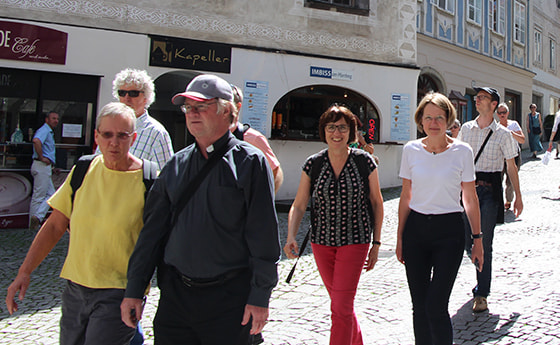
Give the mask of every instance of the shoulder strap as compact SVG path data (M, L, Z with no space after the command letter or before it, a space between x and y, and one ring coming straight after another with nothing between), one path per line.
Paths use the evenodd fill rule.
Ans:
M366 155L367 154L361 154L357 155L357 164L360 175L362 177L364 185L366 195L369 195L369 175L370 175L368 163L368 159Z
M73 173L70 181L70 185L72 190L71 197L71 201L73 205L76 191L79 189L82 184L90 165L93 160L97 155L93 154L91 155L86 155L79 158L75 165Z
M145 186L145 191L144 198L146 199L149 191L154 182L158 175L158 167L157 163L144 159L142 159L143 163L143 182Z
M321 152L313 159L310 175L311 181L310 191L310 195L314 194L313 193L313 190L320 173L322 165L326 158L327 151L325 150Z
M493 131L491 128L488 134L478 152L474 160L474 164L476 164L481 154L489 139L493 133Z
M244 141L244 134L250 127L250 125L248 124L244 124L241 126L238 125L236 129L235 129L233 133L235 137L239 140Z
M229 138L228 142L216 150L197 174L196 176L189 181L184 190L180 195L182 195L178 202L173 206L171 224L171 229L177 221L178 216L182 211L210 171L215 164L231 149L240 141L234 138Z

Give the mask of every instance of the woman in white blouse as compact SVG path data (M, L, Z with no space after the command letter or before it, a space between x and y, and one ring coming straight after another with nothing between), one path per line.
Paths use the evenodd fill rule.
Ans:
M408 142L403 149L400 176L403 182L399 206L399 218L396 254L399 261L405 265L408 283L413 305L413 321L416 344L453 344L453 332L448 310L449 299L458 270L462 260L465 243L463 210L465 211L471 226L474 241L471 260L481 270L483 262L483 251L480 230L480 215L478 199L475 188L475 174L473 152L469 145L446 135L446 129L455 122L456 114L455 108L446 96L438 93L429 93L421 101L415 113L415 121L420 131L426 133L426 137Z

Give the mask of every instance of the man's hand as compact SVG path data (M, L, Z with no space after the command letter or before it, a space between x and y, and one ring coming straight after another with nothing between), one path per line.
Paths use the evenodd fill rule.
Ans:
M18 276L14 280L10 286L8 287L6 300L6 304L9 314L11 315L18 310L18 306L14 299L17 292L19 291L18 299L21 301L24 299L27 289L30 283L30 274L18 273Z
M515 217L520 217L518 216L522 213L523 207L523 203L521 199L521 198L516 197L514 203L514 207L513 212L514 210Z
M268 308L260 307L247 304L245 307L244 315L243 316L242 325L246 325L252 318L252 327L250 331L252 335L260 333L266 324L269 313Z
M124 298L121 304L121 317L123 322L128 326L132 328L136 328L138 321L140 321L142 317L143 309L143 300L134 298Z

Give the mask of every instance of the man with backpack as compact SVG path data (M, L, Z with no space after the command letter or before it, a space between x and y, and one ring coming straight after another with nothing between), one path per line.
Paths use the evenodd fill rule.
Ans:
M39 265L65 233L70 230L69 248L61 274L67 281L62 297L62 311L60 337L60 344L109 344L128 345L136 330L126 326L121 320L120 307L127 281L126 276L127 264L143 224L144 195L150 187L146 180L146 171L155 172L155 163L141 160L130 153L129 149L136 138L134 109L116 101L103 107L96 120L95 140L102 152L88 163L87 171L76 191L71 181L76 168L69 174L65 182L48 201L53 211L36 236L14 282L8 288L6 303L10 314L19 309L14 297L19 290L19 300L23 299L30 283L31 272ZM153 173L147 180L152 181L157 177Z
M252 128L247 124L243 124L239 123L239 113L241 110L243 99L243 94L240 88L232 84L231 85L234 99L234 103L237 109L237 114L234 114L234 118L230 129L237 139L245 141L256 147L263 152L273 172L274 178L275 194L283 183L283 172L279 161L272 149L268 141L264 135L258 131Z

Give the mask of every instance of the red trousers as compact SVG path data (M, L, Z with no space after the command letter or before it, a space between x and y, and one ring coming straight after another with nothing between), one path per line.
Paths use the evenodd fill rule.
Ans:
M330 246L325 246L312 243L312 248L319 272L325 285L331 299L331 316L332 324L331 328L330 345L362 345L363 341L360 328L354 310L354 300L359 280L369 248L369 244L363 244L347 245L338 247Z

